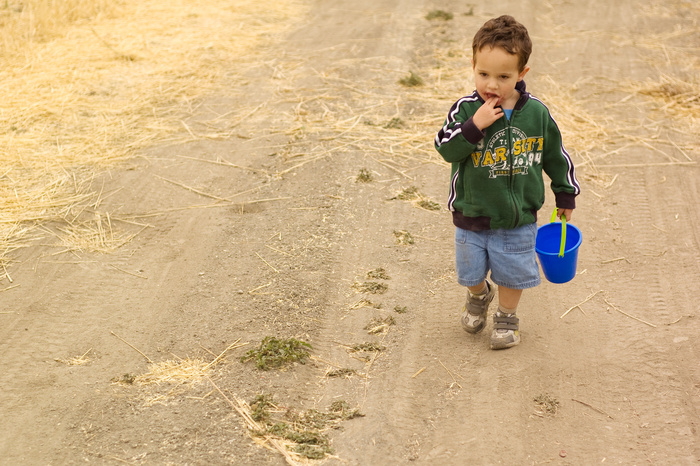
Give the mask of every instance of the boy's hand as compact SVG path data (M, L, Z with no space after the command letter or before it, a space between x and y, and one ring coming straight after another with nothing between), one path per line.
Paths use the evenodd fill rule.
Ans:
M573 209L569 209L557 208L557 217L561 219L561 216L564 215L568 223L571 220Z
M503 112L502 108L496 106L499 99L496 97L491 97L476 111L472 118L473 122L481 132L503 116Z

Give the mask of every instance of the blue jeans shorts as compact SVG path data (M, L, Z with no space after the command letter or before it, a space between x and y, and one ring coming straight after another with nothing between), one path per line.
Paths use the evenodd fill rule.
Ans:
M458 281L462 286L475 286L481 283L491 270L491 280L497 285L513 289L524 289L536 286L541 283L539 268L536 258L535 245L537 230L537 224L533 223L514 229L499 229L474 232L457 227L455 236L456 256L456 266Z

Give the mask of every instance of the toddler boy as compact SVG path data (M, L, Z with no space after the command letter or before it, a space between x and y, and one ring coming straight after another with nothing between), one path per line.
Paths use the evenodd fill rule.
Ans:
M492 349L505 349L520 343L519 321L516 311L523 290L541 284L535 249L537 211L542 207L545 197L543 171L549 176L555 197L558 216L570 220L580 188L571 158L564 148L558 127L543 103L527 92L523 79L529 70L528 62L532 46L527 29L512 17L505 15L486 22L474 37L472 62L476 89L472 94L458 100L450 109L446 121L435 138L435 147L444 159L452 164L448 203L455 227L456 263L458 282L469 289L461 318L462 325L467 332L477 334L485 327L488 308L495 295L494 284L498 286L499 304L494 316L490 345ZM490 269L491 280L486 279Z

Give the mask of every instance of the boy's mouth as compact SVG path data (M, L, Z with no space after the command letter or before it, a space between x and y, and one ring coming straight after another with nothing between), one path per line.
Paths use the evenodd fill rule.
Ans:
M496 98L498 100L497 105L500 104L500 98L498 95L490 93L487 93L486 96L486 100L488 100L492 98Z

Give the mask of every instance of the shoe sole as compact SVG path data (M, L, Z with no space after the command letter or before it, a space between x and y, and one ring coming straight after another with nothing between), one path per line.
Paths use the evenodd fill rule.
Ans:
M517 346L520 342L520 337L519 335L511 342L505 342L497 340L496 341L492 340L491 339L490 346L493 351L494 350L498 350L510 348L514 346Z

